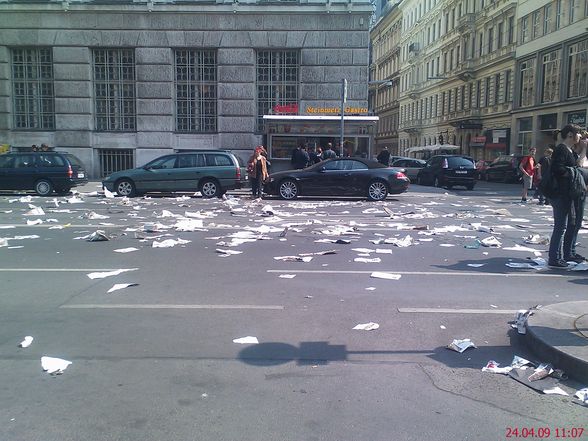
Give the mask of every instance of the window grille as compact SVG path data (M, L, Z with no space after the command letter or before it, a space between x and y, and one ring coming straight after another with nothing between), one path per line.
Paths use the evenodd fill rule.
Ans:
M12 52L12 78L14 113L14 127L18 129L47 129L51 130L55 128L54 95L52 53L51 48L14 48Z
M264 127L263 115L273 113L272 109L277 105L281 105L298 104L299 60L299 55L298 51L288 50L262 50L257 52L256 80L257 92L257 131L263 131Z
M99 149L100 177L102 178L111 174L117 171L134 168L134 156L133 149Z
M583 40L569 47L568 80L568 98L574 98L583 97L588 95L588 40Z
M96 129L100 131L134 131L136 126L135 77L134 49L95 49L93 52Z
M181 132L217 132L217 65L216 52L212 50L175 50L176 91L176 131Z

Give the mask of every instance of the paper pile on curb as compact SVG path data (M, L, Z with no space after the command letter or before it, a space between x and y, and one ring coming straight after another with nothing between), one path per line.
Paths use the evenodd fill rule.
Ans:
M584 404L588 404L588 388L583 388L579 390L574 394L574 397L581 401Z
M519 368L519 369L532 364L530 361L523 358L515 355L510 365L505 367L499 367L499 363L492 360L488 362L486 366L482 368L482 371L500 374L508 374L512 369Z
M48 373L52 375L57 375L62 374L67 367L72 364L72 362L58 358L43 356L41 360L42 369Z
M379 328L379 324L378 323L370 322L369 323L361 324L359 324L352 328L354 330L363 330L368 331L375 330Z
M457 352L462 353L467 349L471 347L473 348L477 348L477 346L469 339L454 339L447 347L447 349L453 350Z
M247 337L238 338L233 340L233 343L242 344L259 344L259 342L257 338L253 336L245 336Z
M513 323L511 323L511 328L516 329L519 334L525 335L527 331L527 324L528 318L532 315L534 310L538 309L539 305L526 310L519 310L515 315L515 319Z

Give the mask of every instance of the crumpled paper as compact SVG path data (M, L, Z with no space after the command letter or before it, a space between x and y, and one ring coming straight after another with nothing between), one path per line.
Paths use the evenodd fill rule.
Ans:
M238 338L233 340L233 343L242 344L259 344L259 342L257 338L253 336L245 336L247 337Z
M191 242L190 240L186 240L179 238L177 239L170 239L164 240L160 242L156 241L153 242L152 247L155 248L169 248L173 247L177 245L181 245L186 244Z
M370 322L369 323L359 324L352 328L354 330L364 330L369 331L378 329L380 327L378 323Z
M19 347L24 348L26 348L30 346L33 340L33 337L31 336L25 336L23 340L19 345Z
M447 347L447 348L455 351L461 353L465 351L467 349L471 347L473 348L477 348L477 346L469 339L454 339Z
M111 293L115 291L116 291L130 287L136 286L140 285L137 283L123 283L119 284L116 284L111 287L107 292L107 293Z

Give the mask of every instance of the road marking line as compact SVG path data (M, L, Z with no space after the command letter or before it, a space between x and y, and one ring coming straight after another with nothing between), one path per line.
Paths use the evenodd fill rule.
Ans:
M507 274L501 273L490 273L466 271L460 272L445 272L423 271L403 271L379 269L376 271L405 275L443 276L452 276L456 277L467 276L467 277L476 276L505 277L531 277L554 278L573 277L578 275L575 274L548 274L526 273L511 273ZM296 270L292 269L274 270L269 269L267 273L279 273L330 274L370 274L376 270Z
M71 305L63 305L59 308L68 309L201 309L210 310L214 309L229 310L243 309L254 310L284 310L285 306L275 305L208 305L186 304L73 304Z
M519 310L511 310L489 309L457 309L435 308L398 308L398 313L437 313L460 314L498 314L511 315L515 314Z
M0 272L103 272L114 271L118 269L86 269L80 268L76 269L72 268L0 268Z

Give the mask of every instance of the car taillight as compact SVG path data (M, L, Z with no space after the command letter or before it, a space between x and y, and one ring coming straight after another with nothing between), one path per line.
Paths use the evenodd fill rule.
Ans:
M443 161L442 168L447 169L449 168L448 163L448 161L446 157Z
M68 170L67 172L68 178L72 178L73 174L73 169L72 171L71 165L68 166Z
M241 172L240 167L236 167L236 179L239 180L241 179Z
M404 173L400 172L397 172L396 177L396 179L407 179L407 177Z

